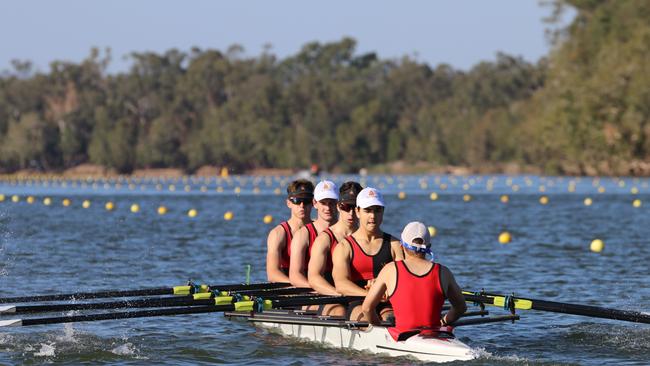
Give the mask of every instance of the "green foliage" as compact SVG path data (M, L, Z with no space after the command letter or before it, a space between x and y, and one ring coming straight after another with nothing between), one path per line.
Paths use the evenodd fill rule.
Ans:
M397 161L478 166L508 162L536 165L550 172L563 172L567 166L614 166L617 162L648 159L650 152L650 23L650 3L643 0L551 0L554 10L550 20L557 21L563 8L573 7L578 15L567 28L555 32L555 47L548 57L535 64L499 52L494 61L480 63L466 73L443 64L433 68L407 57L397 60L380 60L375 53L357 54L355 40L348 38L330 43L309 42L296 54L281 61L267 51L256 57L246 58L237 44L224 52L194 48L189 52L133 53L131 70L113 76L105 73L111 52L93 49L82 63L53 62L48 73L34 73L29 62L14 61L14 69L0 76L0 169L62 169L89 161L127 173L136 168L177 167L192 171L204 165L228 166L236 170L260 167L303 168L315 162L327 169L345 171Z

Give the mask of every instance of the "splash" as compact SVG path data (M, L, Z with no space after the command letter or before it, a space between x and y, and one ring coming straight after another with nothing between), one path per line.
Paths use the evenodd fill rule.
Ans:
M55 356L55 348L53 343L51 344L47 344L41 343L41 347L39 351L34 354L36 356L50 357Z
M64 326L63 330L63 334L56 337L56 340L60 342L78 343L79 342L77 338L75 338L76 331L72 324L68 323L67 322Z
M498 361L510 363L528 363L528 359L514 355L497 356L488 351L485 348L480 347L476 348L472 348L472 354L478 359L488 359L492 361Z
M112 353L118 355L134 355L137 351L135 347L132 343L127 343L116 347L111 350Z

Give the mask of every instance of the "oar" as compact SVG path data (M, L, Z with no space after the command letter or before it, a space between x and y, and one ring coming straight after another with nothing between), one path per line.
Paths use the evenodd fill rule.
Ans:
M256 283L254 284L234 284L212 285L195 285L191 284L182 286L153 288L134 290L109 290L93 292L82 292L62 294L42 295L1 298L0 303L15 303L70 300L77 299L88 299L118 297L152 296L157 295L190 295L196 293L206 293L217 290L222 291L268 289L287 287L292 286L288 283Z
M286 289L246 291L250 295L235 294L215 297L213 293L203 293L180 297L161 297L103 302L33 305L0 306L0 315L6 315L24 313L50 312L61 311L73 311L95 309L140 308L185 306L197 306L220 305L229 304L238 300L251 300L253 296L268 299L274 299L296 294L304 294L308 289L303 289L299 292L296 288L291 288L295 291L282 291ZM307 294L302 297L318 297L318 294Z
M464 291L463 293L466 300L476 302L502 307L506 309L511 309L534 310L552 312L583 316L610 319L633 322L650 324L650 313L593 306L550 301L511 296L487 293L475 293Z
M0 327L17 326L24 326L63 323L93 321L148 317L181 315L184 314L193 314L230 311L261 311L268 309L290 306L296 306L339 303L346 303L359 299L359 297L349 297L342 296L338 297L307 297L256 301L252 300L223 305L198 306L149 310L92 314L70 316L4 320L0 321Z

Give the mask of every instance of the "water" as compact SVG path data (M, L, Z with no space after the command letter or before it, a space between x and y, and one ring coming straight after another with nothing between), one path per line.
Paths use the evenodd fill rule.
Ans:
M180 285L189 279L210 284L244 282L247 263L252 265L251 281L264 281L265 236L271 227L262 223L263 215L272 214L276 225L288 214L282 196L274 192L285 187L288 177L262 178L238 177L229 180L196 178L177 180L47 181L0 181L0 193L6 196L0 204L0 276L2 297L119 288L127 289ZM481 176L473 177L417 176L397 177L379 176L364 178L366 184L381 187L386 194L387 207L383 229L396 235L409 220L420 220L437 228L433 248L439 261L451 268L462 288L512 293L529 297L643 311L650 311L649 275L650 235L648 180ZM207 364L412 364L412 360L335 350L270 334L240 321L228 321L217 313L173 317L149 318L0 329L0 364ZM456 334L482 356L471 365L650 364L650 326L534 311L520 311L522 321L458 328ZM597 237L605 241L605 250L600 254L589 252L589 243ZM496 238L505 229L512 233L513 241L504 246ZM155 213L160 204L170 209L164 217ZM115 210L108 212L103 207L108 200L115 204ZM141 205L138 214L128 211L132 203ZM230 222L222 218L227 210L235 215ZM193 219L186 214L192 207L199 212ZM543 194L550 200L545 206L538 202ZM80 206L85 198L92 203L86 210ZM508 193L510 200L506 205L498 199ZM430 192L438 193L438 201L429 200ZM52 199L50 207L41 203L46 196ZM593 199L591 207L582 203L587 196ZM632 200L641 199L642 207L633 207ZM64 198L72 200L69 208L61 205ZM21 196L18 203L10 202L13 194ZM25 202L28 195L35 197L33 205ZM400 191L407 193L403 201L396 197ZM463 194L471 194L469 202L463 201ZM3 315L0 320L20 317ZM350 177L335 177L339 182Z

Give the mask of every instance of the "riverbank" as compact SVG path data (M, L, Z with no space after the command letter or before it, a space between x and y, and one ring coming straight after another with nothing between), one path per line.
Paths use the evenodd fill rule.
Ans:
M580 163L563 163L551 169L544 169L538 166L513 163L493 163L474 166L441 165L428 162L419 162L411 163L403 161L397 161L368 167L363 171L372 174L406 175L411 174L441 174L462 176L467 175L493 174L512 175L553 175L576 176L617 176L646 177L650 176L650 161L635 160L628 162L602 162L595 165ZM82 164L63 171L42 171L27 169L2 174L6 176L42 176L59 177L68 179L99 178L107 178L125 176L113 169L91 164ZM211 176L225 176L226 172L223 167L213 166L204 166L191 173L179 168L157 168L137 169L127 176L142 178L178 178L189 175L206 177ZM305 170L281 168L257 168L241 171L228 171L228 174L258 176L288 176L297 174ZM327 171L337 174L351 173L355 174L360 172L345 172L335 168Z

